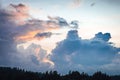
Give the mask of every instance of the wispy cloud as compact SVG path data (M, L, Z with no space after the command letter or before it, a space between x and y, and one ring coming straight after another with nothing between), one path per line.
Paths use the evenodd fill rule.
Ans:
M69 6L72 8L79 8L81 6L82 0L72 0L72 1Z

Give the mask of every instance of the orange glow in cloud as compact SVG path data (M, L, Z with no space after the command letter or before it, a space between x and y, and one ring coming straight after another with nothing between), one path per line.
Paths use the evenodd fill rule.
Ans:
M15 37L15 40L19 42L19 41L23 41L24 42L29 41L35 39L34 37L38 32L39 34L40 30L36 30L34 31L30 31L27 33L23 35Z
M40 37L35 37L36 34L44 32L44 30L43 31L39 30L33 30L35 31L30 31L24 34L17 36L14 38L16 42L25 42L33 40L41 40L47 37L44 36ZM57 28L47 28L45 31L48 32L55 29L59 29Z
M44 57L43 62L48 63L52 66L50 67L54 67L55 63L54 65L54 62L53 62L47 58L45 58Z
M19 35L14 38L16 42L25 42L33 40L41 40L47 37L44 36L40 37L36 37L34 36L38 33L46 32L50 32L50 31L59 29L60 27L56 25L51 23L52 24L48 24L44 23L43 22L42 27L42 29L37 29L36 27L36 30L31 31L31 30L27 32L24 34ZM41 27L40 25L37 26L40 26ZM30 24L30 26L31 26L31 25ZM34 28L34 25L33 26ZM29 27L28 26L28 28L29 28Z
M40 50L40 48L36 48L35 51L35 56L36 56L38 61L41 61L39 54Z
M49 61L48 55L47 53L44 57L43 55L43 58L40 58L40 48L39 47L35 49L35 55L38 61L41 62L48 63L52 66L50 67L54 67L54 61L53 63L50 59Z

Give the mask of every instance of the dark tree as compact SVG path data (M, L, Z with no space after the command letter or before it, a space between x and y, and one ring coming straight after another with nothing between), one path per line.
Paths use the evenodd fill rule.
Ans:
M91 76L87 75L89 74L83 73L85 72L80 73L77 71L69 71L69 73L65 75L61 75L57 73L59 72L55 71L48 71L50 72L46 71L45 73L37 72L25 71L24 69L14 68L4 67L0 67L0 80L120 80L120 75L118 75L110 76L106 74L101 72L97 72L95 73Z

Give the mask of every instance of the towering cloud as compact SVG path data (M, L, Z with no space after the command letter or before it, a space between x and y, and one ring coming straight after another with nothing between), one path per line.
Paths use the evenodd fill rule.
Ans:
M67 68L67 69L71 70L72 69L78 69L85 70L85 71L90 68L86 68L89 66L93 66L92 67L91 69L95 67L96 66L97 66L95 70L99 69L100 67L101 66L106 64L110 64L116 55L118 55L118 53L120 50L120 48L115 47L111 45L111 44L107 41L111 38L110 33L104 33L104 34L101 32L97 33L94 38L86 40L79 38L78 33L78 31L76 30L70 30L67 35L66 39L65 39L57 44L56 48L52 51L53 53L52 59L54 63L55 61L55 67L59 69L62 67L61 71ZM63 67L64 64L68 64L67 66Z

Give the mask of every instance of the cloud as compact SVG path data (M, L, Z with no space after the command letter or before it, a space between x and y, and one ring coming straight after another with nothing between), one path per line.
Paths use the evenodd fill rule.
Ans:
M50 59L50 54L48 54L46 50L42 49L41 46L31 44L28 48L24 49L25 48L21 47L18 49L17 45L23 43L27 43L27 42L35 39L36 40L40 40L40 38L44 39L41 37L47 38L49 35L49 37L52 35L57 35L60 33L52 33L51 30L54 30L62 28L62 26L66 26L67 22L62 18L58 17L54 20L50 19L48 20L44 20L36 19L32 18L29 14L29 10L30 8L24 4L20 4L16 5L15 4L11 4L6 8L0 8L0 49L1 47L0 54L0 65L7 66L16 66L21 67L27 69L31 68L29 66L33 67L32 70L34 70L34 68L41 70L47 70L49 66L50 67L49 69L53 68L54 64ZM37 46L39 47L36 47ZM43 66L40 66L41 65ZM40 68L42 69L39 69Z
M0 65L9 66L21 66L24 68L28 66L27 64L31 64L29 65L36 67L40 67L33 64L34 62L30 61L33 59L28 57L30 57L30 53L35 53L35 51L33 51L29 52L28 49L26 50L23 48L21 48L22 52L19 52L17 48L17 46L18 44L27 42L27 41L35 39L35 35L39 34L40 37L40 34L38 33L46 34L43 32L49 32L50 30L54 30L60 28L58 24L56 23L48 22L48 20L44 20L34 19L29 15L29 7L23 4L17 4L19 5L11 4L6 8L0 8L0 49L1 47L0 54ZM39 56L43 54L46 54L42 57L41 61L43 65L43 66L50 67L52 65L54 65L54 63L49 60L49 57L45 50L40 47L37 48L41 49L41 52L39 52ZM39 63L38 58L39 60L38 53L34 54L31 55L34 55L34 60L36 59ZM34 45L35 49L33 50L36 50L36 45L35 47ZM26 57L23 57L24 56Z
M15 36L14 31L15 23L11 22L13 21L9 19L11 19L11 16L14 16L8 12L8 11L1 8L0 9L0 50L1 48L0 53L0 61L1 65L7 64L5 65L7 65L11 63L12 55L14 55L16 52L16 43L15 45L13 37Z
M70 7L72 8L76 8L80 7L82 0L72 0L71 4L70 2Z
M120 48L115 47L109 42L107 41L111 38L110 33L104 33L104 34L101 32L97 33L94 38L89 39L85 39L85 40L80 38L78 35L78 31L76 30L70 30L67 35L66 39L62 40L64 41L58 42L58 43L55 49L54 48L52 52L53 54L51 58L52 60L55 64L55 68L58 69L59 69L64 72L65 69L74 70L76 69L79 70L83 71L92 70L94 71L100 69L100 66L107 64L110 64L114 58L118 53L120 50ZM69 64L64 67L65 66L62 66L66 64ZM59 68L63 68L61 69Z
M68 26L68 24L66 20L60 17L56 17L53 19L49 17L48 16L49 20L44 20L36 19L32 18L32 17L29 13L29 8L30 10L29 6L27 6L24 4L20 4L16 5L14 4L10 4L10 6L8 8L0 9L0 16L1 26L7 26L11 25L12 29L12 31L11 32L15 34L14 37L15 41L18 42L24 42L36 39L34 37L34 36L39 33L47 32L51 32L49 31L57 29L62 28L62 26Z
M29 7L25 5L20 3L21 4L16 5L14 4L10 4L10 9L7 10L8 14L9 14L8 18L11 20L12 20L18 24L19 22L19 24L23 24L25 20L28 20L26 19L30 18L30 16L28 12L29 11Z
M101 32L98 33L94 35L96 36L94 38L96 39L100 39L106 42L108 42L111 37L110 33L106 33L104 34Z
M42 32L44 33L39 33L35 35L35 38L39 38L39 39L43 38L47 38L51 37L52 33L50 32Z
M118 54L119 51L120 53L120 48L115 47L110 41L111 37L110 33L104 33L100 32L96 34L93 38L89 39L83 39L79 37L78 32L77 30L70 30L67 35L66 39L65 39L60 42L58 42L56 48L52 50L53 54L47 53L47 51L41 46L36 44L32 44L25 49L25 48L21 46L17 47L17 45L22 43L26 43L34 39L39 41L46 38L50 37L53 35L57 35L60 33L53 33L52 30L56 30L63 28L67 28L78 29L78 21L75 20L70 23L65 19L61 17L54 17L48 16L48 20L44 20L36 19L32 18L29 14L29 10L30 8L24 4L19 4L17 5L13 4L9 4L11 5L7 8L0 8L0 58L0 65L7 66L14 66L23 68L29 70L44 71L52 69L55 69L59 71L68 72L65 70L89 70L94 70L99 69L98 67L100 66L100 69L106 69L108 67L113 69L115 65L116 66L116 70L120 70L117 67L117 63L119 62L119 58L117 56L116 60L115 58ZM66 66L64 65L67 64Z
M34 44L32 43L30 46L25 49L21 46L18 47L18 52L19 54L18 58L18 62L17 60L18 64L16 65L20 65L20 67L24 68L28 70L28 69L37 71L38 70L44 71L49 70L53 68L54 68L54 63L50 60L49 56L50 58L50 54L48 54L46 50L43 49L40 45Z
M120 54L116 54L111 63L103 65L102 67L101 65L101 70L104 71L106 71L110 73L112 72L112 74L120 74L119 69L120 71L119 66L120 68Z
M95 5L97 3L94 2L90 4L91 7Z
M18 42L21 42L19 41L24 42L36 39L38 38L35 38L36 35L40 33L49 32L51 32L53 30L60 29L61 27L61 25L58 25L60 24L54 21L50 20L45 21L43 20L31 19L33 20L29 20L26 24L21 26L15 29L19 32L16 33L19 35L15 36L15 40Z
M44 20L34 19L28 20L27 19L26 24L22 25L21 26L16 28L16 31L18 31L17 34L19 35L15 36L14 40L15 39L17 42L21 42L19 41L24 42L29 41L35 39L39 39L34 37L35 36L40 33L48 32L52 32L50 31L63 28L77 28L78 26L78 21L74 20L76 21L73 21L69 24L64 18L58 17L54 17L48 16L48 20Z
M75 20L73 21L71 21L70 26L73 28L77 29L79 26L78 22L80 21Z
M59 17L54 17L48 16L48 18L62 27L68 26L68 22L63 18Z
M56 33L48 32L44 32L42 33L38 33L33 37L36 38L39 40L43 39L44 38L49 38L53 35L60 35L60 33Z

